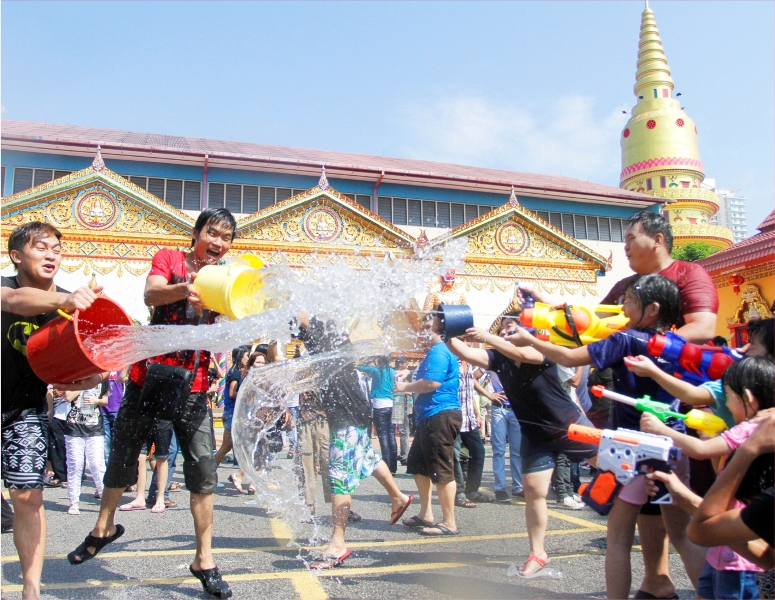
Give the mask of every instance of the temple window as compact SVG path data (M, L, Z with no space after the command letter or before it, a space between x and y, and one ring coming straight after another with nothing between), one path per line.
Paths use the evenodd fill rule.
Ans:
M666 188L667 185L665 176L661 176L660 179L660 188Z
M690 186L690 182L686 181L681 181L682 187L683 188L688 189Z
M17 193L62 177L71 173L73 171L19 167L15 167L14 172L12 193ZM3 177L3 187L4 185L4 175Z
M646 189L650 191L652 190L652 179L650 178L646 180Z
M208 188L208 206L215 208L226 208L235 213L250 214L262 209L268 208L279 202L306 191L302 189L283 188L271 186L229 184L210 182ZM351 198L366 208L370 208L370 195L358 195L357 199L350 194ZM149 192L150 188L151 178L149 180Z

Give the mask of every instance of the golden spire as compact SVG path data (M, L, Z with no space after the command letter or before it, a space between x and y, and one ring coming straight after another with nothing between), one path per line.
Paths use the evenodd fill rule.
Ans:
M635 95L640 100L646 101L658 97L672 97L672 92L674 85L653 12L646 1L646 7L642 13L637 64L636 81L634 88Z

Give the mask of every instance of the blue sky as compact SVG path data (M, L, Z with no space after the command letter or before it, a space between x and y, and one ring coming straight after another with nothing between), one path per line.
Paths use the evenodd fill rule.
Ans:
M642 2L311 2L15 2L2 2L2 117L10 118L417 158L569 176L617 186L620 167L619 134L634 100L632 91ZM749 232L773 209L775 5L771 2L656 2L652 4L676 85L688 113L697 122L706 177L714 177L720 187L739 188L748 199Z

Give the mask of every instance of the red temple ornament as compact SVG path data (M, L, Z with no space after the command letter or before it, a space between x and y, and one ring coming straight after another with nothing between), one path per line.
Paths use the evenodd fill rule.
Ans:
M740 294L740 286L745 283L745 279L739 274L734 274L728 278L728 283L733 286L733 290L736 294Z

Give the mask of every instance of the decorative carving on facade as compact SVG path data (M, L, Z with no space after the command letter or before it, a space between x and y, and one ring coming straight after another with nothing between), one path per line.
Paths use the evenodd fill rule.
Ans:
M740 290L740 300L734 312L734 317L727 319L727 324L730 325L747 323L751 320L769 318L773 316L772 312L760 292L758 285L754 284L743 284Z
M679 224L673 223L672 226L674 238L682 237L681 244L690 243L694 241L702 242L722 248L728 247L733 242L733 237L729 229L715 225L703 224Z
M754 281L766 278L766 277L775 276L775 263L771 262L766 262L745 268L735 267L711 274L715 287L719 289L726 287L731 287L729 281L729 275L735 273L741 275L746 281Z

